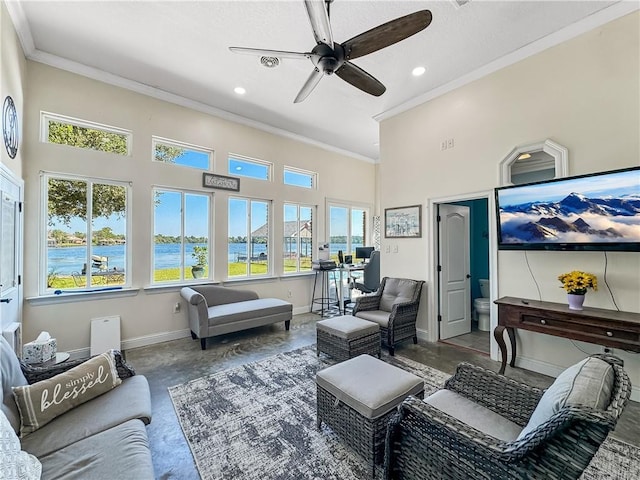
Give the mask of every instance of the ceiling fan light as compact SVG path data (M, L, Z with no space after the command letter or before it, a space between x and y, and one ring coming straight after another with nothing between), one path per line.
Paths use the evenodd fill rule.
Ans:
M274 68L278 66L279 64L279 60L277 57L267 56L262 56L260 59L261 64L265 67L268 68Z
M234 88L234 92L239 95L243 95L246 93L246 89L242 87L239 86Z
M419 67L415 67L412 71L412 75L417 77L422 75L426 72L426 68L422 66L417 66Z

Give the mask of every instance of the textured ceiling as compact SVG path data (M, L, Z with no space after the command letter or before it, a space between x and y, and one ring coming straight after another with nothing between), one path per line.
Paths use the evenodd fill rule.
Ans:
M278 68L269 69L261 66L259 57L235 54L229 51L229 45L306 52L315 44L303 1L82 1L78 2L44 1L9 2L8 8L28 57L126 86L128 80L152 87L199 103L205 109L210 107L245 118L252 124L302 137L361 158L374 160L378 159L378 118L424 99L454 82L526 50L527 46L561 34L570 39L572 28L584 31L597 18L615 18L634 8L610 1L492 1L474 0L460 8L455 1L371 1L335 0L331 5L331 24L335 41L339 43L389 20L426 8L434 14L432 24L425 30L399 43L353 61L387 86L387 92L377 98L359 91L336 76L326 77L303 103L294 104L293 100L313 69L310 60L282 59ZM426 74L413 78L410 70L419 65L426 67ZM236 86L243 86L247 92L243 97L233 93ZM120 77L117 83L103 72Z

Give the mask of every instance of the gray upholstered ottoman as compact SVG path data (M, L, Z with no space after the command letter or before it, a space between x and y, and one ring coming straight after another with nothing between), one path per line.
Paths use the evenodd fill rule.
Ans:
M381 463L384 453L384 442L387 424L395 409L407 396L412 395L422 398L424 394L424 383L421 378L368 355L361 355L322 370L316 374L317 394L317 426L324 422L334 430L343 440L369 463L375 471L375 463Z
M355 357L362 354L368 354L380 357L381 343L379 324L348 315L321 320L316 323L317 337L317 354L325 353L340 361Z

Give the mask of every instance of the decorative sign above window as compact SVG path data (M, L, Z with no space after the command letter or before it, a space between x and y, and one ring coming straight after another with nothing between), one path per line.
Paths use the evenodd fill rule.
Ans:
M3 108L3 117L2 121L4 142L8 154L11 159L15 158L17 154L19 141L18 132L18 120L16 108L13 100L11 96L7 96L4 101Z
M234 191L238 192L240 189L240 180L239 178L220 175L208 173L203 173L203 185L204 187Z

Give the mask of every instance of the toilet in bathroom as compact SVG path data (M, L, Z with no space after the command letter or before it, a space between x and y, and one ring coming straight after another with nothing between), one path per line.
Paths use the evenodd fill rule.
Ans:
M476 319L478 322L478 329L482 331L490 331L490 294L489 279L478 279L482 297L474 299L474 308Z

